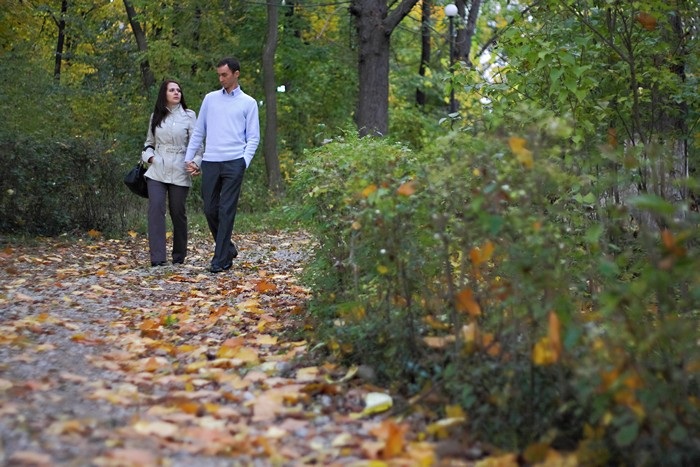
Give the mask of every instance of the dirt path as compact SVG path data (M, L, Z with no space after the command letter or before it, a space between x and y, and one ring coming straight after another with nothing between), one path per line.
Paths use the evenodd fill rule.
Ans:
M318 366L305 365L308 344L289 329L298 324L310 292L298 284L298 276L313 247L312 241L302 233L246 235L237 241L241 253L232 270L215 276L205 271L212 248L207 238L193 238L187 265L148 268L146 240L137 237L122 241L95 238L43 240L32 246L3 245L0 254L0 463L4 465L67 466L94 466L364 465L382 459L397 465L430 465L434 456L431 445L414 441L407 424L380 415L362 416L369 392L383 393L360 380L351 370L328 363Z

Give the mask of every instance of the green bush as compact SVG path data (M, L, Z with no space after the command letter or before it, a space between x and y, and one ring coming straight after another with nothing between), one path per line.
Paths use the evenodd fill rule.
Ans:
M86 231L92 229L108 233L123 232L133 224L135 218L142 215L144 201L129 192L122 182L123 176L136 161L138 157L130 157L124 162L125 157L114 152L113 142L96 139L67 138L60 140L43 141L26 138L10 138L6 136L0 142L0 161L7 170L0 181L0 231L7 233L20 233L51 236L71 231Z
M331 356L346 362L370 364L386 382L408 395L434 390L466 411L470 432L505 449L520 449L533 457L533 444L574 451L585 464L602 465L612 461L640 465L664 462L680 465L698 462L700 447L694 434L700 429L698 379L700 356L697 343L700 269L697 253L697 217L673 218L674 207L652 197L629 199L629 206L663 220L668 227L662 234L644 225L631 223L628 205L611 206L604 179L592 177L585 171L599 155L575 153L565 142L569 132L561 125L532 125L540 129L509 136L478 138L459 133L449 134L419 154L382 140L349 136L309 153L290 190L295 198L301 199L321 244L316 263L308 271L315 293L312 309L316 338L325 340Z

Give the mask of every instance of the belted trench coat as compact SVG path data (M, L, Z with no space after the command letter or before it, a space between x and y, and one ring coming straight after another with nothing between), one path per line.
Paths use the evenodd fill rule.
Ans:
M196 115L194 111L182 108L178 103L156 129L155 136L151 130L151 122L154 115L150 117L145 145L146 149L142 153L142 160L147 163L151 156L155 157L144 175L149 178L164 183L190 187L192 183L191 176L186 172L184 159L190 136L193 132L196 121ZM196 164L200 167L204 148L200 148L193 159Z

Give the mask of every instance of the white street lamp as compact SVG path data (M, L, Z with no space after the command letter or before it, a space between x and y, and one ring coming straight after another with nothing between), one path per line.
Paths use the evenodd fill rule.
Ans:
M449 109L450 113L455 113L457 110L456 101L454 95L454 53L456 33L454 26L454 18L458 13L458 7L454 4L449 4L444 7L444 13L449 19L450 51L449 49L450 59L450 67L452 75L452 80L450 96L450 102Z

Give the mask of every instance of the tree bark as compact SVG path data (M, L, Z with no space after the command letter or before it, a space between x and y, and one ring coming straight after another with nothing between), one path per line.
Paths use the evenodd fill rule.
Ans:
M353 0L350 9L351 14L355 17L358 40L358 72L359 94L355 120L360 136L372 135L385 136L388 132L389 123L388 112L389 78L390 38L392 32L400 22L411 10L418 0L402 0L398 6L390 11L385 0Z
M147 52L147 40L144 32L139 22L136 18L137 14L134 8L128 0L123 0L129 22L135 37L139 51L143 52ZM155 79L151 70L148 60L144 59L140 64L143 85L145 90L147 90L155 84Z
M275 55L278 39L278 5L272 1L267 4L267 36L262 58L263 76L263 83L265 99L265 129L263 147L264 158L266 163L268 187L274 193L278 195L282 193L282 183L279 158L277 148L277 115L276 82L274 69Z
M477 21L482 0L471 0L469 9L464 28L459 28L457 34L455 49L455 57L457 61L462 61L469 67L471 67L470 53L472 40L475 33ZM458 0L457 4L459 15L464 18L466 5L464 0Z
M58 83L60 83L61 72L61 68L64 50L66 25L65 18L67 14L68 6L68 0L62 0L60 17L57 22L58 32L57 44L56 48L54 70L54 80Z
M421 59L419 67L419 76L425 77L427 67L430 61L431 53L431 31L430 24L432 4L432 0L423 0L421 11ZM426 94L420 86L416 91L416 104L422 108L426 103Z

